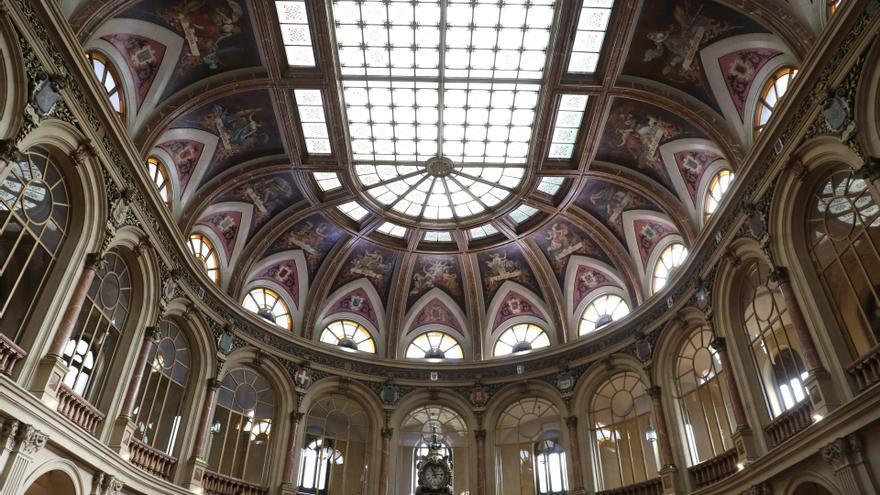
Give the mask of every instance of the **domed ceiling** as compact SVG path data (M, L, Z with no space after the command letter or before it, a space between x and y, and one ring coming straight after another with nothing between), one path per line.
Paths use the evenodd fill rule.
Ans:
M796 63L812 36L786 13L789 4L759 1L623 0L469 2L464 0L398 1L94 0L76 8L71 20L87 50L98 50L118 69L125 95L125 124L144 157L156 157L169 171L172 213L183 233L200 232L213 241L219 256L221 288L239 302L252 287L270 287L289 305L295 334L312 340L329 321L349 318L369 328L383 357L403 357L406 344L425 329L440 329L461 341L466 359L488 358L499 330L524 321L545 328L552 344L576 340L583 306L597 294L617 294L633 309L650 297L653 262L672 240L694 247L705 222L704 199L709 179L720 169L736 169L753 142L753 115L759 87L773 70Z

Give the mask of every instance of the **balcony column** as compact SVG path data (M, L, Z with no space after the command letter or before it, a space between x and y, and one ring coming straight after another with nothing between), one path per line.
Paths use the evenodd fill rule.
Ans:
M477 459L476 474L477 478L476 495L486 495L486 450L485 445L487 433L485 429L475 430L475 435L477 455Z
M727 349L725 338L715 336L710 345L718 354L722 372L722 380L725 386L734 422L733 440L739 463L745 465L758 457L753 435L746 416L745 410Z
M651 399L652 403L652 411L659 449L659 453L661 468L659 472L661 479L663 490L662 494L669 494L678 493L677 471L677 467L675 466L671 443L666 425L664 412L661 400L661 388L658 386L651 386L646 391Z
M160 331L158 326L148 326L145 331L143 340L126 393L121 411L116 421L110 442L110 447L119 453L123 458L128 458L128 445L134 434L136 426L133 422L132 416L145 373L150 352L155 344L159 341Z
M216 403L218 392L221 385L221 381L215 378L207 379L207 390L196 431L196 437L188 468L190 475L186 487L191 491L201 492L202 488L202 483L207 467L207 459L206 453L209 433Z
M393 428L382 428L381 433L382 438L381 445L381 456L379 478L379 495L387 495L389 474L391 457L391 441L393 434Z
M290 420L288 441L282 478L282 495L295 495L297 491L297 467L296 463L297 453L296 445L299 437L304 413L297 411L293 411L290 415Z
M811 335L804 316L792 287L787 268L783 267L775 267L770 276L772 281L776 282L784 301L799 343L803 352L801 352L808 375L804 383L812 406L814 420L825 416L839 404L830 375L823 367L816 347Z
M75 288L47 354L41 361L30 391L53 408L57 407L57 393L67 371L67 365L64 361L63 356L64 350L71 338L89 290L97 272L104 266L105 262L102 254L96 253L91 253L86 256L85 265L76 284Z
M584 487L582 463L579 448L578 423L578 419L575 415L564 418L568 429L569 443L569 449L571 458L571 462L573 466L573 479L571 480L572 490L572 495L579 495L587 493Z

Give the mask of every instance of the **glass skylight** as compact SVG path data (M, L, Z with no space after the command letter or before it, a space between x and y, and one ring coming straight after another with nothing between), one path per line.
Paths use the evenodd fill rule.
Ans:
M547 158L554 159L571 159L574 150L583 115L588 101L588 95L561 95L559 105L556 115L551 143Z
M525 204L521 204L514 210L510 213L510 217L518 224L523 223L534 215L538 210L535 208Z
M360 221L362 219L366 216L368 212L365 208L355 201L351 201L337 206L337 209L350 218L356 221Z
M275 4L277 12L288 64L292 66L315 66L315 60L305 1L301 0L276 0Z
M553 197L559 190L565 181L565 177L543 177L540 181L537 187L538 191L540 191Z
M569 62L568 71L574 73L594 73L597 67L600 52L602 47L614 0L583 0L581 11L579 17L575 38Z
M490 224L486 224L478 227L473 228L469 230L470 236L473 240L484 238L498 233L498 230L494 226Z
M376 230L390 236L399 238L403 238L406 233L407 229L405 227L389 222L385 222Z
M331 150L321 90L295 89L294 92L304 139L308 154L330 154Z
M356 173L371 198L384 207L417 220L450 220L470 217L491 209L509 197L522 181L529 152L555 6L555 0L472 1L468 0L411 1L407 0L373 0L353 1L333 0L333 9L339 65Z
M313 176L319 187L322 191L329 191L341 187L341 183L336 172L313 172Z
M451 232L447 231L426 231L423 237L424 241L429 242L452 242L452 237Z

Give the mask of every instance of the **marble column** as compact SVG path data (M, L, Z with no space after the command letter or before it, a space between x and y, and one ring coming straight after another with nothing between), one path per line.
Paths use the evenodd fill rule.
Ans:
M486 495L486 450L485 445L487 433L485 429L475 430L475 435L477 455L476 477L477 477L476 495Z
M283 483L292 485L296 483L297 467L295 463L297 454L296 447L297 441L300 435L300 427L304 413L297 411L293 411L290 415L289 433L282 480Z
M391 457L391 441L393 434L393 428L382 428L381 432L382 440L381 447L382 445L379 478L379 495L387 495Z
M733 440L739 462L744 465L758 457L751 429L749 425L740 393L729 355L727 351L726 339L715 336L710 345L718 354L722 372L722 380L727 390L727 395L734 423Z
M585 493L583 472L582 465L582 461L579 448L578 419L576 416L570 416L565 418L566 425L568 429L570 458L573 468L573 479L571 480L572 494L578 494Z
M155 343L159 340L159 328L155 326L146 327L143 341L135 363L133 373L128 386L121 411L115 423L109 444L111 448L124 457L128 458L128 446L136 428L132 417L135 405L145 372L150 351Z
M206 459L207 442L216 403L218 393L221 383L219 379L212 378L207 380L207 389L198 425L197 434L193 450L194 456L201 459Z
M661 400L661 389L657 386L653 386L646 389L652 401L652 409L654 421L654 427L656 430L660 456L660 464L665 467L674 465L671 443L666 426L664 413Z

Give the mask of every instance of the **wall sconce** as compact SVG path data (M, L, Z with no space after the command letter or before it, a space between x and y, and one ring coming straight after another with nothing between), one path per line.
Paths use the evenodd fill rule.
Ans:
M649 442L654 443L657 439L657 433L654 427L650 425L646 428L645 435L645 439Z

